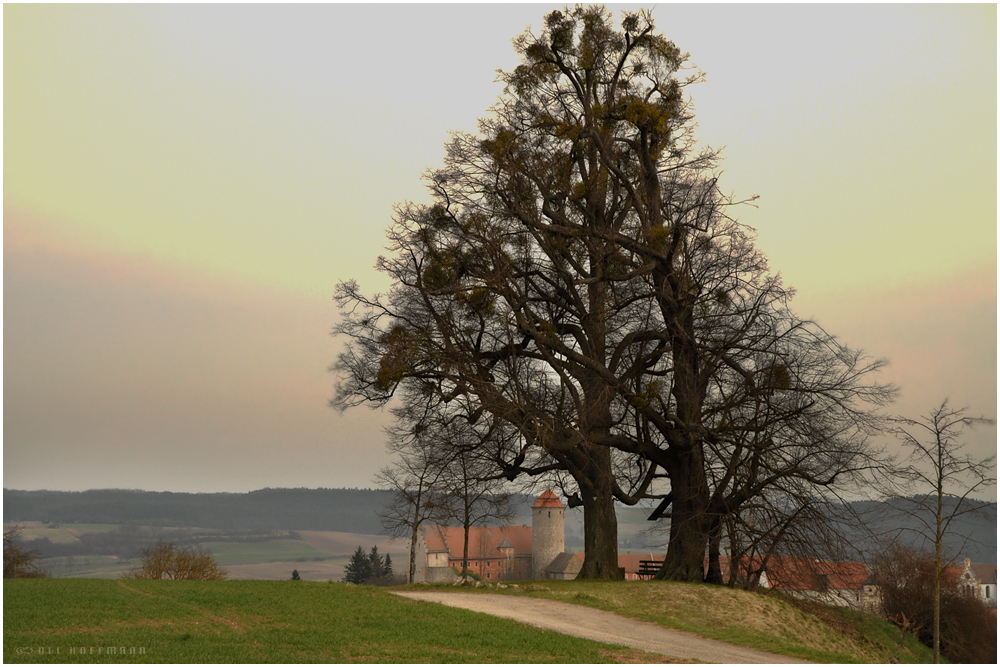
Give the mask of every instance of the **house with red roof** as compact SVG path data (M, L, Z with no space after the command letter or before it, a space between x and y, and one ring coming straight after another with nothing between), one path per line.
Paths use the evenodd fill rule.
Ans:
M565 506L551 490L547 489L532 504L532 526L488 527L470 527L467 568L486 581L503 581L551 578L574 578L579 571L572 554L566 557L564 537ZM454 581L462 570L465 534L462 527L428 526L421 528L418 535L415 581L444 582Z
M761 579L761 585L799 597L835 606L845 606L861 609L864 605L864 587L869 574L864 563L852 562L824 561L810 558L774 555L767 559Z
M497 527L477 527L470 528L468 569L486 581L517 580L530 579L532 570L532 528L525 526ZM455 580L462 567L464 536L464 529L459 527L429 526L421 528L418 538L416 581L447 582Z

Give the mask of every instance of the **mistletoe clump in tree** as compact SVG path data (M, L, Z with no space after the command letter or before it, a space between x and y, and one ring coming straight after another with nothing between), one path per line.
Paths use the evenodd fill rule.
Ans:
M788 310L790 294L754 247L752 232L728 215L735 202L718 189L715 151L696 149L689 101L683 91L701 75L683 75L687 55L655 31L650 12L624 12L620 31L602 6L577 7L550 13L540 36L527 32L514 41L522 64L501 76L506 90L476 134L456 134L448 145L444 168L427 174L434 205L399 205L389 233L391 255L377 264L395 283L388 295L365 296L352 280L339 285L337 299L346 316L336 330L352 340L334 368L341 374L336 406L421 400L446 421L497 422L514 434L488 446L495 477L513 480L522 475L554 475L572 506L583 506L585 555L580 577L618 579L615 501L630 504L656 496L671 506L670 544L661 577L701 581L709 541L727 518L750 500L776 490L824 487L849 480L873 462L866 438L878 424L870 408L892 393L867 379L877 366Z

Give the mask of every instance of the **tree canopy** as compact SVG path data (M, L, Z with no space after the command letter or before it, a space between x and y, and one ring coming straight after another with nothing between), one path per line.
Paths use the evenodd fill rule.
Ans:
M353 280L340 284L336 298L345 315L335 332L351 338L335 367L341 378L334 403L340 407L418 397L437 418L506 432L488 442L494 475L513 481L522 475L550 475L585 516L585 559L580 577L619 578L614 505L658 496L670 505L670 543L661 576L701 581L710 536L747 501L772 492L782 495L849 482L876 462L868 438L879 425L875 409L891 397L891 389L871 380L879 366L789 310L790 292L754 246L754 233L730 215L737 202L719 188L716 151L696 147L692 110L684 88L702 79L678 47L657 33L649 11L623 12L619 29L602 6L579 6L547 14L541 35L526 32L513 40L522 64L501 75L506 90L474 134L456 133L446 147L444 167L426 174L433 205L400 204L388 233L390 254L377 262L394 283L389 294L366 296Z

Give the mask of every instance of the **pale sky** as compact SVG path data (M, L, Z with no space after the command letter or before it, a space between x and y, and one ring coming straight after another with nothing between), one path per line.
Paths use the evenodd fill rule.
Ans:
M23 489L132 488L179 491L245 491L263 487L365 487L387 459L381 427L388 417L360 407L341 416L327 406L335 379L326 370L343 344L328 335L338 316L331 299L337 281L355 277L368 292L387 287L373 267L396 201L428 200L419 175L440 163L449 131L469 131L501 92L494 70L518 64L509 40L558 5L213 5L4 5L4 487ZM654 11L658 29L707 74L707 82L692 88L702 142L726 149L722 187L740 197L760 195L757 205L742 212L774 268L797 290L796 308L850 344L891 362L883 377L902 386L894 412L916 417L947 398L979 415L997 415L997 38L996 5L659 5ZM985 428L969 437L977 454L996 453L996 428Z

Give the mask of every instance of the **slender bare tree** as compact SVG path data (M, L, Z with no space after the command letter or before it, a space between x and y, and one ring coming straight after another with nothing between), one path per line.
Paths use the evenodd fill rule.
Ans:
M898 418L896 432L908 452L906 476L917 489L931 494L897 498L894 505L919 522L918 534L933 546L934 558L933 596L934 600L933 631L934 662L940 662L941 606L942 572L945 566L944 542L954 520L964 515L980 512L992 504L974 499L972 494L996 485L995 470L997 457L977 458L967 453L961 439L964 429L978 425L995 424L995 420L968 416L966 408L952 408L946 398L940 405L918 419ZM945 504L946 495L953 495L958 501L950 507Z

